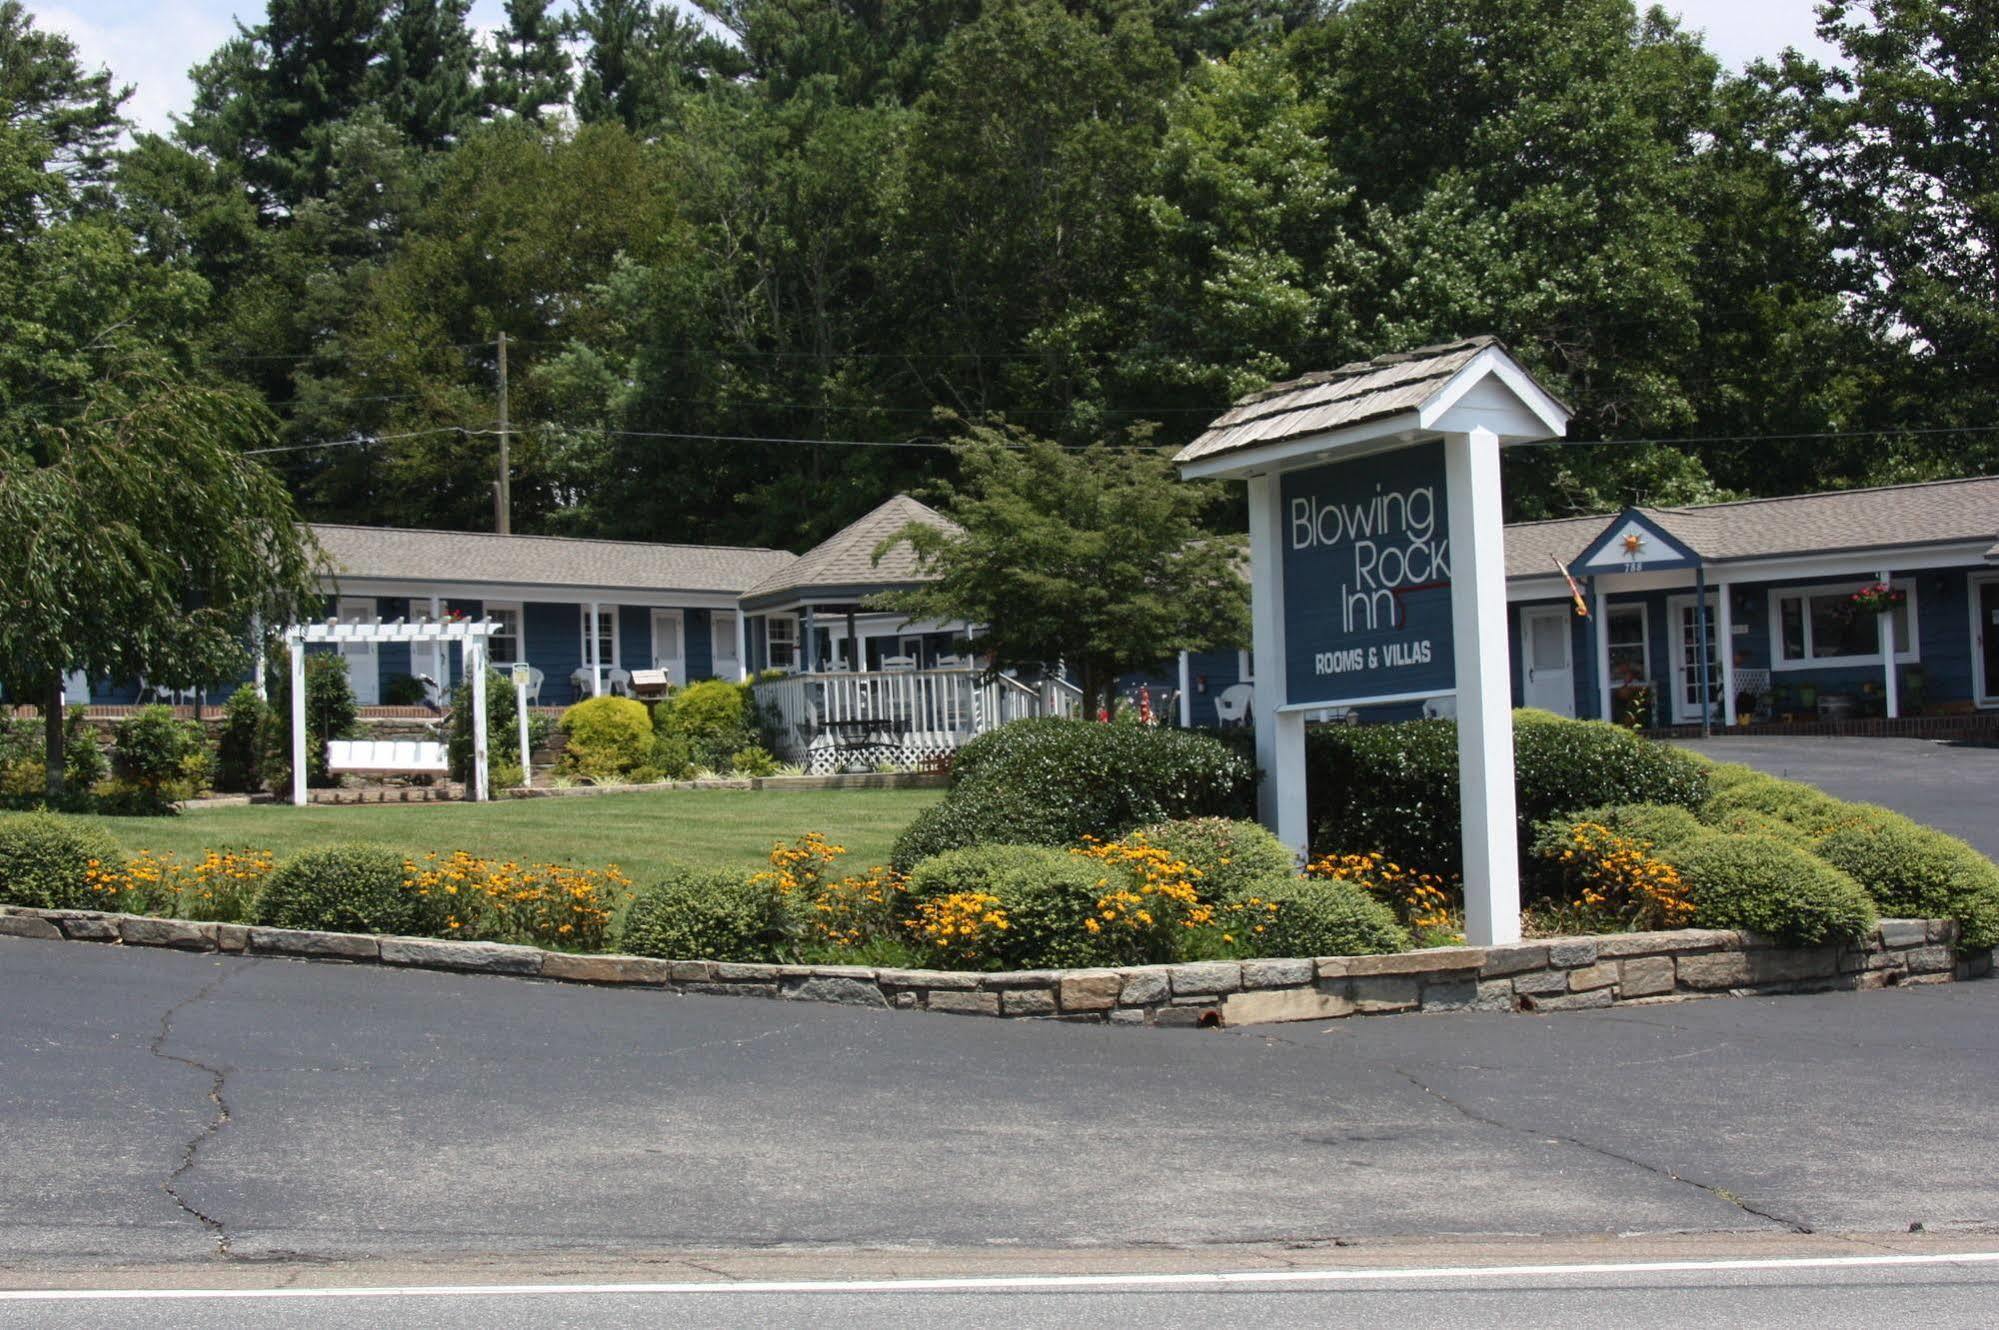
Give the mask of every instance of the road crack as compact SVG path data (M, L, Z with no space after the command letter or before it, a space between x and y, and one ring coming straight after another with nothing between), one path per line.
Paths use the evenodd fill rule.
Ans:
M1613 1161L1641 1169L1675 1183L1690 1187L1723 1201L1750 1216L1780 1225L1797 1234L1813 1234L1813 1228L1804 1222L1756 1207L1730 1190L1683 1175L1670 1168L1628 1155L1584 1139L1539 1128L1522 1126L1478 1112L1401 1067L1376 1062L1421 1092L1473 1122L1513 1133L1562 1143Z
M232 1240L223 1222L193 1205L182 1191L183 1180L196 1166L201 1148L229 1124L233 1116L224 1092L230 1069L164 1050L172 1035L172 1024L181 1011L212 996L235 971L226 965L216 976L190 996L168 1008L161 1017L159 1029L147 1049L153 1057L185 1066L212 1078L207 1097L214 1106L214 1116L183 1146L179 1161L162 1184L162 1191L183 1211L216 1237L216 1256L233 1260ZM241 962L246 970L261 962L252 958Z

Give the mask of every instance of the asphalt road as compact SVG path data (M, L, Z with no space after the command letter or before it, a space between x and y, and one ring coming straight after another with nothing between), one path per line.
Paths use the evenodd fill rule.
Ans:
M1681 744L1721 761L1741 762L1772 774L1817 785L1835 796L1884 805L1969 841L1989 857L1999 859L1999 748L1958 746L1921 740L1814 737L1733 737Z

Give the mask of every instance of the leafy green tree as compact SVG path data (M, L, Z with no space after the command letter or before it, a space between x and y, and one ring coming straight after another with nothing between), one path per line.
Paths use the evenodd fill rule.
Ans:
M30 131L44 142L44 168L60 173L74 191L85 192L104 183L117 137L124 127L120 109L131 94L131 87L115 85L109 70L86 71L79 62L73 41L66 35L37 28L20 0L0 0L0 122L15 131Z
M564 47L561 21L549 13L549 0L505 0L506 24L494 33L481 59L482 95L487 106L539 124L550 107L566 104L573 89L572 60Z
M476 75L478 51L466 18L472 0L393 0L387 13L382 36L383 57L377 77L379 99L387 118L422 152L449 146L479 115L484 105Z
M907 542L934 581L883 598L885 605L916 620L961 620L978 625L976 648L990 655L993 669L1065 666L1078 678L1087 715L1109 705L1119 675L1155 667L1178 652L1243 641L1248 632L1248 594L1238 545L1206 535L1199 518L1216 497L1213 487L1181 482L1166 454L1129 443L1070 450L1015 429L973 425L958 453L964 481L950 490L946 509L959 531L912 523L876 553Z
M732 78L744 70L740 54L705 29L701 22L658 0L578 0L569 21L569 32L587 43L580 61L574 106L578 118L585 123L617 121L636 134L651 135L665 125L680 94L710 82Z

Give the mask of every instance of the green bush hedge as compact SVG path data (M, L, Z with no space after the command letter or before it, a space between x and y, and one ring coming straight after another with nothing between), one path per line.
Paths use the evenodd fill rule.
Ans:
M951 790L907 830L894 849L893 864L905 873L929 855L976 844L1074 845L1087 836L1113 840L1141 826L1165 820L1204 816L1239 817L1250 813L1254 797L1254 767L1212 738L1170 728L1041 718L1014 722L971 741L954 759Z
M1461 870L1460 816L1456 724L1448 720L1422 720L1396 724L1319 728L1307 734L1308 796L1314 854L1381 851L1393 861L1449 878ZM1515 713L1516 804L1524 859L1536 825L1590 807L1619 804L1661 804L1696 809L1709 798L1709 763L1604 722L1566 720L1540 711Z
M42 813L0 817L0 903L50 909L99 908L86 877L93 862L109 867L123 863L123 854L108 831L90 824Z
M404 855L379 846L336 846L306 851L282 863L267 879L252 908L252 921L261 926L346 932L431 935L442 933L449 908L445 898L423 895L405 885L408 875Z
M261 788L259 734L268 724L268 706L251 684L244 684L231 695L224 707L216 754L216 787L229 792L251 792Z
M520 753L518 696L510 674L488 668L486 675L487 727L489 774L494 789L511 788L522 783L519 774L529 764ZM473 763L472 702L470 681L462 681L451 690L449 731L447 738L447 762L450 778L461 783L471 781ZM528 742L531 750L546 743L552 724L546 715L530 710ZM498 775L502 767L512 768L510 783L501 781Z
M566 773L601 781L620 781L649 766L654 737L651 715L644 704L628 698L602 696L578 703L565 710L559 722L567 740L561 766Z
M1711 794L1700 809L1702 820L1717 826L1740 814L1755 814L1775 819L1814 837L1824 834L1852 816L1854 806L1805 784L1764 775L1735 779Z
M1153 824L1131 834L1130 841L1143 837L1146 844L1164 850L1200 873L1194 883L1203 899L1211 902L1232 900L1275 879L1288 879L1297 875L1296 857L1276 836L1255 822L1215 817L1187 819Z
M354 737L358 727L358 708L351 686L346 659L333 652L311 652L304 658L307 773L308 786L325 787L336 783L327 768L327 741ZM291 714L288 652L274 651L267 664L269 701L258 736L260 775L267 789L282 792L291 784Z
M1409 949L1410 939L1389 908L1356 885L1335 879L1292 878L1265 880L1254 893L1265 904L1276 904L1278 910L1260 915L1263 933L1237 928L1230 933L1243 954L1277 957L1310 957L1393 953Z
M170 801L195 797L206 788L212 773L204 732L198 722L178 720L168 706L152 705L141 708L117 724L115 735L115 770L118 777L158 800Z
M1687 808L1671 805L1643 804L1621 804L1580 809L1565 818L1543 824L1543 833L1557 833L1552 842L1547 834L1537 835L1535 849L1542 852L1551 844L1566 844L1568 831L1578 824L1591 822L1608 827L1613 832L1647 842L1661 853L1710 833L1709 829Z
M654 709L654 725L662 740L676 741L675 754L684 743L689 765L725 774L731 770L735 753L765 745L754 696L748 684L717 679L694 683L680 689Z
M1141 960L1117 956L1114 938L1089 932L1083 921L1095 915L1098 900L1107 892L1105 865L1060 849L1030 845L984 844L945 852L916 865L907 885L912 898L922 902L957 893L987 893L997 898L1011 925L1005 932L994 934L986 946L990 968L1037 968L1045 966L1085 966ZM1145 960L1171 960L1165 955L1141 958Z
M1669 857L1687 883L1697 926L1756 930L1791 945L1811 946L1862 941L1879 921L1873 902L1852 877L1791 844L1767 837L1713 833L1676 848Z
M771 885L726 872L677 869L638 890L619 929L620 947L631 954L674 959L756 962L774 960L790 935L791 923L784 897Z
M1869 893L1881 911L1893 917L1946 918L1959 922L1962 948L1977 950L1999 945L1999 868L1963 841L1886 810L1850 805L1854 812L1815 844L1817 856L1851 876Z

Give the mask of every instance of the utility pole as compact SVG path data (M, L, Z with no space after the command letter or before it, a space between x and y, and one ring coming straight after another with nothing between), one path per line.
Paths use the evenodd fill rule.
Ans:
M496 516L496 531L503 535L511 533L511 505L509 439L509 401L507 347L507 334L503 331L497 334L498 378L498 478L495 490Z

